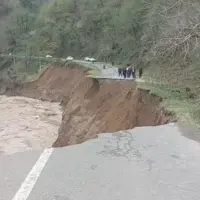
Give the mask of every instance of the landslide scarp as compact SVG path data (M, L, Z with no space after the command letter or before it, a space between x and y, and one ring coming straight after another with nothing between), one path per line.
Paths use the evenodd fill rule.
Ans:
M53 147L60 147L84 142L85 141L97 137L97 134L105 132L113 132L121 130L130 129L139 126L152 126L164 124L170 122L170 114L160 109L159 105L162 100L160 97L153 96L146 90L142 90L137 88L134 82L130 81L125 81L117 82L113 81L100 84L98 80L85 77L87 69L70 67L66 68L53 66L55 67L50 67L41 75L39 79L31 83L27 83L22 85L12 85L10 86L1 84L1 93L9 95L14 95L23 96L50 101L57 101L61 102L63 110L62 119L62 123L59 130L59 134L57 140L54 142Z

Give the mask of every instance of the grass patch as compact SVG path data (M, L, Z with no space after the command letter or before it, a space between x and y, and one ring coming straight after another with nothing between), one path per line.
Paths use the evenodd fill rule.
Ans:
M189 123L199 128L200 128L200 98L199 94L200 90L200 68L190 65L184 67L179 64L171 65L154 63L150 65L146 68L144 70L143 82L138 82L138 87L149 89L152 93L163 98L162 106L169 110L174 112L179 120L185 122Z
M24 76L25 77L24 80L22 78L23 81L20 82L32 82L38 80L40 76L49 66L50 65L42 65L44 66L40 66L42 67L37 71L33 73L25 73ZM19 76L23 74L24 73L20 74L19 75Z
M148 66L149 67L144 68L144 75L146 75L145 79L146 81L155 83L156 82L161 85L168 85L171 87L175 87L182 88L187 87L191 89L196 95L200 95L200 74L199 61L198 63L188 64L187 66L183 66L179 63L170 64L166 63L158 64L160 63L153 63Z
M166 109L175 113L178 120L189 123L199 128L200 128L200 103L196 100L198 99L191 98L190 93L182 89L178 88L170 88L166 85L153 84L149 82L137 82L138 89L139 88L150 90L151 95L152 94L163 98L163 102L161 104L162 107L166 108Z
M98 78L100 76L101 72L101 70L97 68L93 69L92 69L88 71L87 76L87 77L94 78Z

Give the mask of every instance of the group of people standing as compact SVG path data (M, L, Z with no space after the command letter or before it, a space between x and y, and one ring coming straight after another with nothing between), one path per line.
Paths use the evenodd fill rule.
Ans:
M118 73L119 77L130 78L132 77L134 80L136 77L136 68L134 67L129 66L131 65L127 65L127 67L123 68L118 68ZM139 68L139 78L141 78L143 72L142 68Z

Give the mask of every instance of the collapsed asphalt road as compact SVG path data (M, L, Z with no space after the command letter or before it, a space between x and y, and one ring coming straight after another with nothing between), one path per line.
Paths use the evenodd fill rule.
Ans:
M169 124L155 127L142 127L120 132L115 134L101 134L98 139L91 140L79 145L77 145L41 152L18 153L11 156L0 156L0 163L2 163L0 169L0 200L65 200L97 200L108 199L119 200L123 199L130 200L134 199L141 200L147 199L158 200L162 199L179 200L198 200L200 195L199 187L200 185L200 168L199 170L200 159L199 152L200 148L200 144L181 135L176 124ZM36 160L41 156L39 161Z

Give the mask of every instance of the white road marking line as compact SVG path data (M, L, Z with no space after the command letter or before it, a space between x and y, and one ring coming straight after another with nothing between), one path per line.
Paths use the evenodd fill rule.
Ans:
M19 189L12 200L26 200L30 194L40 175L45 166L53 151L53 148L48 148L50 149L45 149L29 173Z

